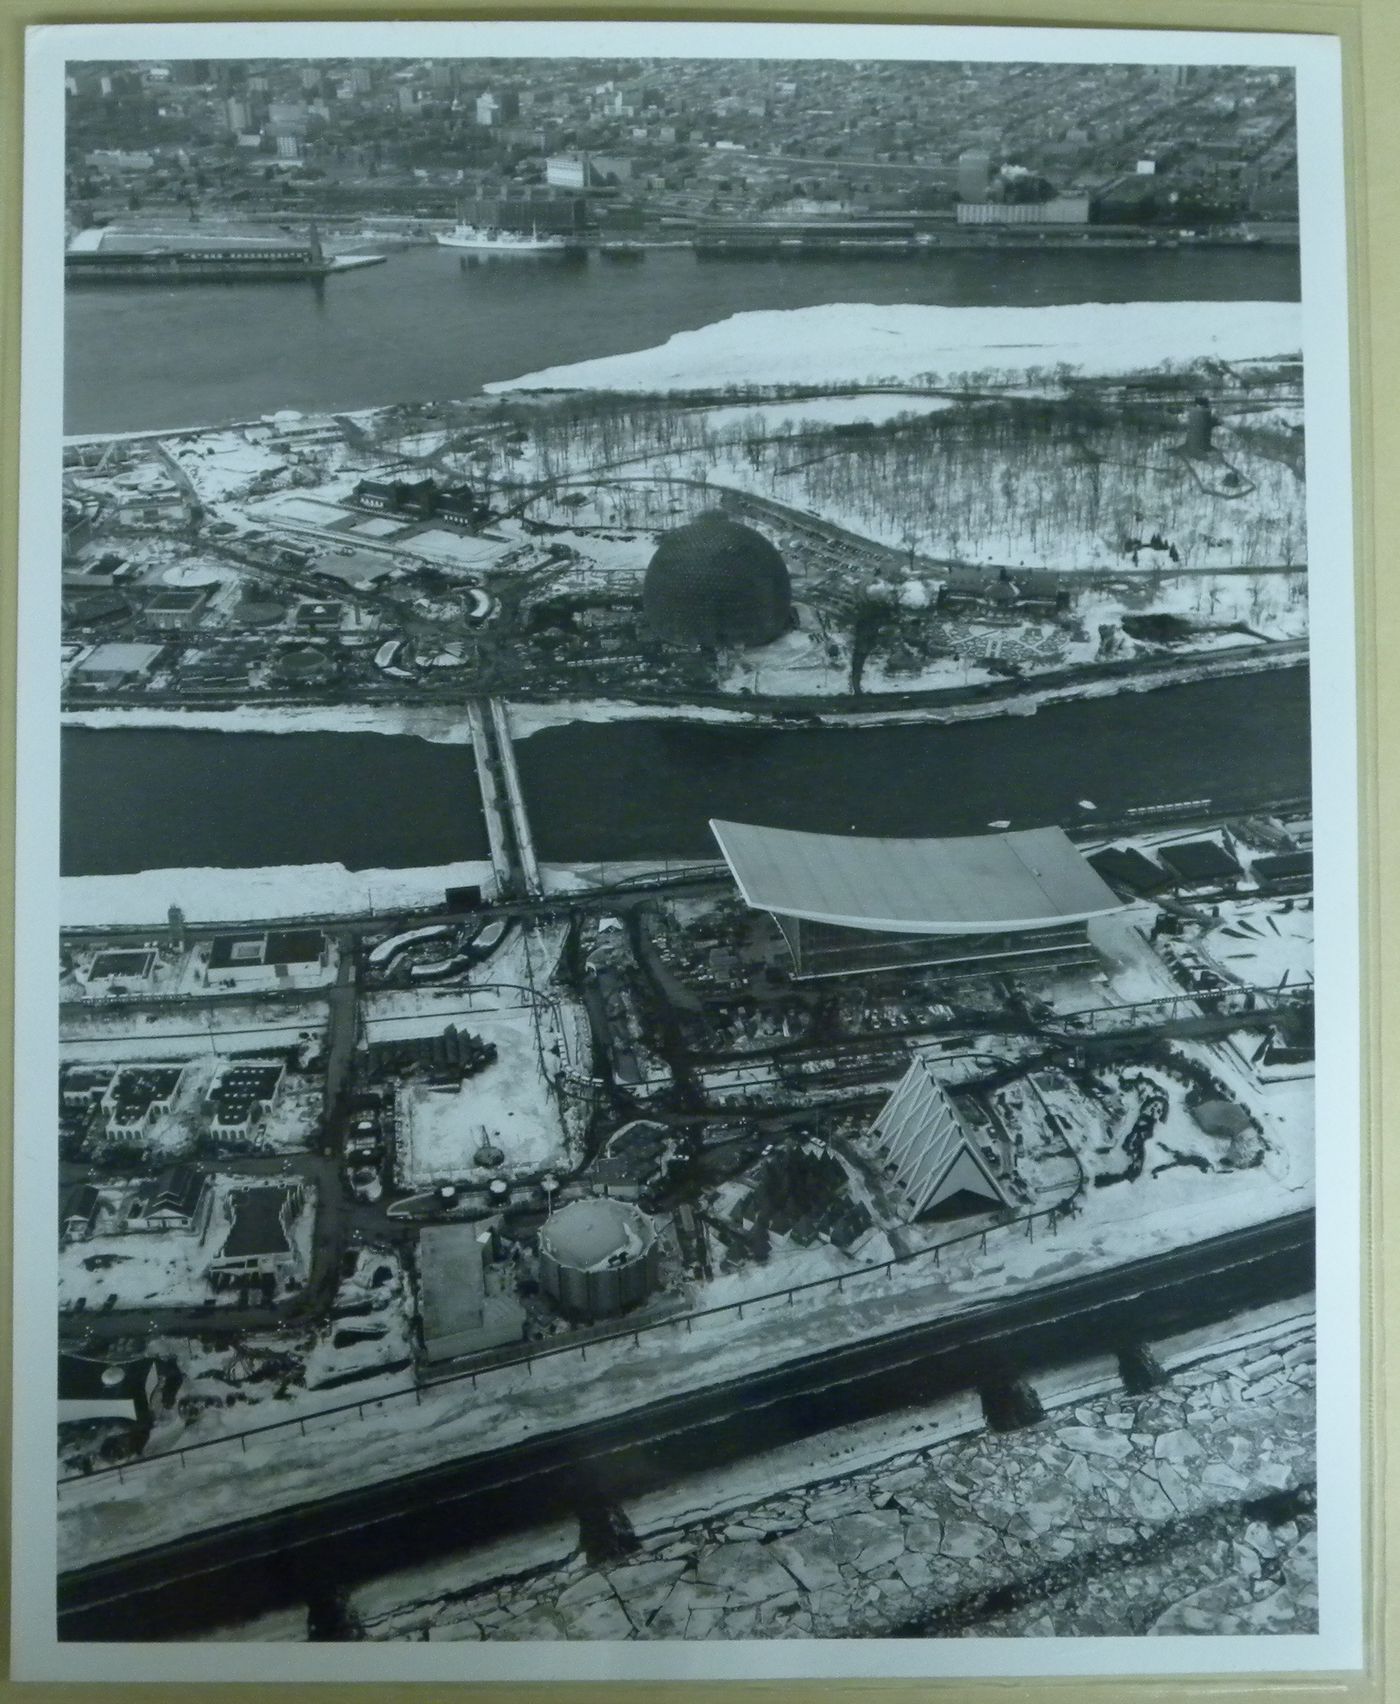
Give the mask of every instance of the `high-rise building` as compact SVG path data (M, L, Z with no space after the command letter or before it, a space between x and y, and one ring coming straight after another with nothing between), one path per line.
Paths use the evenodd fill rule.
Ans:
M975 148L961 152L958 161L958 196L964 202L982 202L987 200L991 174L991 157L987 149Z
M515 119L519 114L519 99L515 91L507 89L499 92L488 90L478 97L475 104L475 120L478 125L487 127Z

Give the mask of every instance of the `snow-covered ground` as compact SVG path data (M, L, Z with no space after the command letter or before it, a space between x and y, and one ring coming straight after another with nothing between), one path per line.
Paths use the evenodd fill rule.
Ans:
M1285 1178L1264 1167L1233 1188L1197 1173L1136 1217L1087 1208L1051 1235L1030 1240L1015 1226L980 1249L976 1239L930 1263L848 1279L841 1295L789 1305L784 1298L696 1322L691 1332L646 1332L638 1339L589 1345L586 1360L567 1353L491 1374L472 1392L452 1383L423 1394L420 1402L367 1407L363 1418L328 1417L305 1435L250 1441L235 1478L213 1450L197 1463L155 1462L116 1483L87 1479L65 1487L60 1502L60 1544L65 1566L150 1544L188 1528L326 1494L339 1484L348 1450L362 1479L402 1473L457 1451L498 1444L596 1413L612 1413L708 1381L854 1341L1023 1289L1098 1270L1292 1211L1312 1198L1301 1164ZM1310 1149L1310 1121L1300 1119L1279 1135Z
M472 1156L486 1142L498 1147L505 1155L504 1171L526 1173L566 1162L563 1126L535 1048L528 1013L513 1020L502 1017L471 1019L471 1031L498 1047L498 1060L456 1088L444 1089L416 1083L401 1086L397 1099L398 1172L403 1184L418 1187L449 1181L465 1181L481 1169Z
M59 1254L59 1306L69 1309L80 1300L93 1312L107 1304L118 1310L194 1307L212 1296L207 1274L210 1263L222 1249L231 1227L225 1204L233 1191L276 1187L279 1179L225 1174L214 1177L212 1206L200 1235L178 1230L98 1236L64 1245ZM302 1208L291 1228L291 1242L300 1275L304 1277L308 1267L315 1212L315 1188L307 1184ZM236 1290L225 1293L236 1299Z
M60 1251L58 1267L58 1297L60 1309L72 1308L80 1299L90 1311L100 1309L111 1295L117 1295L116 1308L124 1309L196 1306L210 1294L205 1275L209 1261L227 1231L227 1224L216 1218L203 1238L178 1230L99 1236L65 1245ZM88 1261L113 1262L90 1269Z
M563 929L554 926L515 931L489 960L477 967L464 987L370 992L362 1003L363 1030L368 1042L441 1035L449 1024L496 1046L498 1059L454 1089L436 1089L414 1082L399 1093L397 1170L404 1184L415 1186L469 1178L481 1171L472 1156L487 1141L505 1152L505 1171L526 1174L568 1163L568 1139L554 1085L561 1068L571 1063L574 1030L568 1003L544 998L562 945Z
M735 404L697 411L687 418L701 418L709 429L723 432L736 427L768 436L790 426L794 430L855 423L884 424L894 420L940 411L952 405L949 399L916 392L896 392L855 392L850 394L770 403Z
M1201 359L1238 360L1298 355L1303 341L1299 306L1274 302L1138 302L1040 307L959 307L839 303L807 308L743 312L697 330L678 333L656 348L547 368L483 387L491 394L538 388L656 393L803 384L959 383L977 377L988 382L1051 376L1064 367L1084 375L1109 375L1184 366Z
M325 1001L306 999L228 1001L189 1012L178 1007L135 1017L119 1007L66 1008L60 1024L60 1053L65 1062L105 1063L115 1061L176 1060L291 1047L324 1031L328 1015Z
M443 865L393 869L349 870L339 862L235 869L212 867L144 871L119 875L64 877L61 886L62 923L70 928L153 923L166 918L169 906L178 904L191 924L384 913L442 904L448 886L491 884L491 864L485 860L467 860Z
M306 734L323 732L418 737L435 744L471 744L470 727L465 717L449 707L427 705L261 706L247 705L235 710L214 711L173 708L74 709L62 712L61 725L94 729L164 728L242 733Z
M1285 899L1223 901L1215 907L1219 919L1195 944L1228 978L1251 987L1274 986L1285 980L1295 983L1311 979L1314 912Z
M215 504L227 501L245 493L255 480L273 478L287 466L288 454L251 442L237 430L202 431L190 440L167 441L165 448L173 455L203 501Z

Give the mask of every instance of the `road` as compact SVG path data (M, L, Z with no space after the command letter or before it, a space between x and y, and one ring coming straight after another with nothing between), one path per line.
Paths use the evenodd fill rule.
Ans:
M1093 1354L1132 1354L1160 1335L1218 1322L1241 1310L1311 1290L1314 1270L1313 1215L1307 1212L951 1314L914 1328L792 1361L784 1366L480 1453L386 1482L352 1487L310 1505L205 1529L182 1540L59 1575L59 1635L66 1639L140 1639L172 1637L286 1605L484 1540L639 1495L678 1478L883 1412L920 1405L969 1388L985 1389Z

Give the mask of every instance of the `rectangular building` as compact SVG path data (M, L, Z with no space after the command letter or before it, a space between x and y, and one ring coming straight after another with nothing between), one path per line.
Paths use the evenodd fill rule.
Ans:
M1085 225L1089 222L1090 197L1086 194L1055 197L1045 202L961 202L956 210L959 225L1014 226L1048 226Z

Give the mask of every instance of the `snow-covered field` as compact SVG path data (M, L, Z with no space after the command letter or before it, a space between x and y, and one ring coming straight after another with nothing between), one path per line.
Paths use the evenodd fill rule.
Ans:
M100 1063L113 1061L189 1059L262 1049L272 1051L296 1045L304 1036L316 1037L325 1027L328 1009L324 1000L298 999L230 1001L191 1012L177 1007L135 1018L120 1008L65 1009L60 1023L60 1050L63 1061Z
M733 427L768 435L788 427L798 430L814 427L856 423L881 424L905 417L941 411L952 405L948 399L915 392L857 392L850 394L771 403L740 404L703 409L688 418L700 417L711 430L723 431Z
M841 303L808 308L748 312L675 336L656 348L547 368L483 387L490 393L542 389L659 393L803 384L960 383L974 376L1000 380L1054 375L1061 367L1084 375L1110 375L1186 365L1204 358L1229 361L1297 355L1302 345L1301 312L1296 304L1269 302L1140 302L1040 307L959 307Z
M435 1090L413 1082L400 1091L397 1170L404 1183L413 1186L464 1179L480 1170L472 1157L485 1140L504 1151L507 1171L527 1173L568 1162L568 1141L553 1083L561 1067L571 1062L570 1008L543 999L564 938L560 926L514 931L488 961L476 969L466 987L378 992L366 995L362 1010L364 1030L369 1042L441 1035L449 1024L496 1046L497 1060L453 1090Z
M1221 902L1216 908L1219 921L1198 942L1199 948L1231 979L1250 986L1271 986L1286 980L1295 983L1311 979L1314 913L1294 903L1272 899Z
M447 1181L463 1181L480 1169L472 1156L487 1141L505 1153L504 1170L526 1173L566 1162L563 1125L537 1052L528 1012L471 1018L465 1027L497 1047L498 1059L456 1089L438 1089L414 1083L400 1089L397 1102L399 1178L407 1185L420 1187Z
M71 928L152 923L165 918L172 903L180 907L191 924L393 912L442 903L447 886L491 883L490 861L467 861L443 865L384 870L350 870L338 862L239 869L195 868L145 871L120 875L64 877L61 885L62 922Z
M465 535L440 528L431 528L402 541L402 548L448 562L467 569L486 571L493 569L503 555L513 548L509 542L486 537Z
M100 1309L111 1295L117 1295L116 1308L124 1309L196 1306L210 1294L205 1275L208 1263L228 1228L222 1221L214 1220L202 1239L182 1230L101 1236L65 1245L59 1255L58 1290L60 1308L70 1308L81 1299L90 1311ZM86 1262L110 1260L113 1264L90 1269Z
M232 430L202 431L193 440L166 445L178 461L181 468L205 502L219 503L242 494L256 479L273 477L287 465L286 454L252 443L239 432Z

